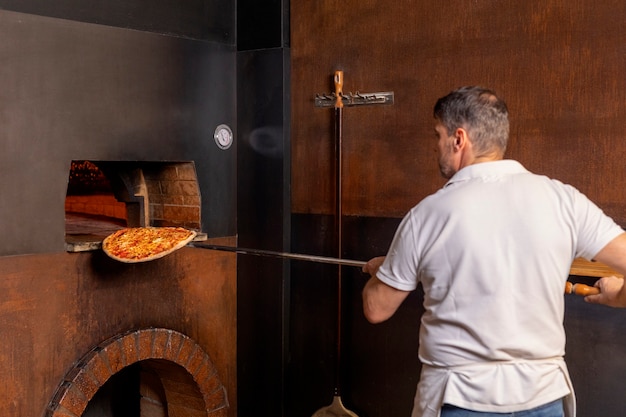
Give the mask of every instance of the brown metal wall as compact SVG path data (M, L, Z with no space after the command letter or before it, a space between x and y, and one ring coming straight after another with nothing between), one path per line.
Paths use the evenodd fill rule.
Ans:
M432 108L437 98L462 85L479 84L495 89L507 100L511 113L511 140L507 157L520 160L527 168L575 185L626 227L626 168L622 160L626 150L619 132L626 121L626 48L623 25L626 7L623 1L560 0L507 2L486 0L416 1L379 2L368 0L291 1L291 127L292 251L333 255L334 178L333 173L333 110L314 107L315 93L331 92L333 71L344 70L344 92L395 91L395 105L344 108L343 136L344 168L344 257L365 260L385 253L400 218L416 203L443 185L435 160ZM347 407L364 417L409 415L420 367L417 355L417 335L422 307L419 291L411 295L388 323L369 325L362 316L361 291L367 278L351 268L343 273L344 294L343 305L342 396ZM287 415L308 416L331 401L335 379L336 272L332 267L292 264L290 295L290 360L287 369ZM567 359L578 396L579 416L615 416L624 414L622 380L626 374L624 311L586 305L580 298L566 298Z
M344 91L394 91L396 103L390 107L349 108L344 112L345 196L344 207L347 215L399 217L418 201L441 186L433 151L432 107L437 98L460 85L478 84L490 87L503 95L510 107L512 126L508 157L518 159L530 169L572 183L596 201L622 224L626 226L626 213L623 209L626 198L626 168L622 161L625 148L620 133L626 119L626 67L623 18L626 14L626 2L615 0L600 2L589 0L572 1L560 0L511 2L455 0L443 2L405 0L389 3L355 0L326 0L322 1L291 1L292 39L293 210L298 213L332 213L332 151L331 110L316 109L313 105L314 94L331 91L331 75L335 69L344 69Z

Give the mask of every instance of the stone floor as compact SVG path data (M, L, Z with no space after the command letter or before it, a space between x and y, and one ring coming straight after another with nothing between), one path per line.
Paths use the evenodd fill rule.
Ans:
M66 213L65 217L66 227L66 235L102 234L107 235L124 227L126 223L116 219L73 213Z
M77 252L95 250L100 248L102 240L110 234L126 226L121 220L89 215L72 213L66 213L65 218L65 230L66 250L69 252Z

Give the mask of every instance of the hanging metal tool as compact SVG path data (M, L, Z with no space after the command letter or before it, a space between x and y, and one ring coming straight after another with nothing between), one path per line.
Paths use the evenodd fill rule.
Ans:
M343 162L342 147L343 97L343 71L337 71L334 73L335 99L335 180L335 225L337 258L341 260L343 247L342 234L343 230L342 219L342 178ZM335 384L332 404L321 408L313 414L313 417L359 417L355 413L347 409L343 404L341 397L341 367L342 317L342 267L339 263L337 270L337 325L336 348Z

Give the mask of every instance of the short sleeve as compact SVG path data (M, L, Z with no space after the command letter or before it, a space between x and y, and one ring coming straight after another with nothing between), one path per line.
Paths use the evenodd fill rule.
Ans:
M410 212L405 216L397 229L385 260L381 266L377 274L377 278L386 284L396 289L404 291L412 291L416 289L418 282L418 257L415 220Z

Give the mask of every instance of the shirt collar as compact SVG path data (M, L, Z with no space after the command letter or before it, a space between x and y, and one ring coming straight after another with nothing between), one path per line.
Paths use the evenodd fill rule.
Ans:
M454 183L467 181L475 178L498 177L506 175L529 172L517 161L513 160L497 160L499 161L484 162L471 165L465 167L460 170L445 184L444 188Z

